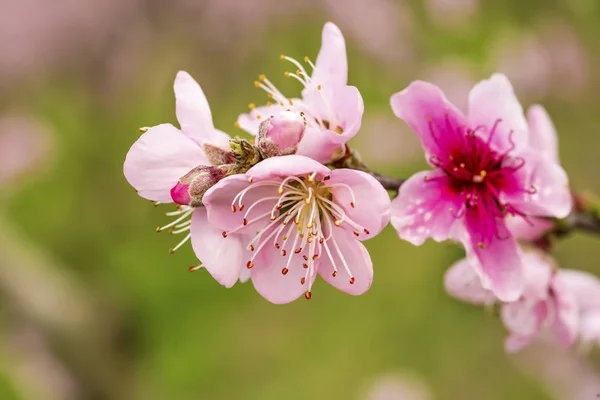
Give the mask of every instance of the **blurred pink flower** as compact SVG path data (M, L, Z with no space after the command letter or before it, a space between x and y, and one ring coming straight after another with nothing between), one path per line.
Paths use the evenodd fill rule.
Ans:
M0 188L20 182L31 172L40 168L40 165L50 151L50 136L45 126L34 117L22 115L18 116L4 116L0 117Z
M412 83L407 89L392 96L391 102L395 115L409 124L421 139L428 161L437 169L416 174L401 186L398 197L393 201L392 222L401 238L419 246L429 237L437 241L456 239L463 243L469 255L477 258L484 287L488 288L504 301L515 300L521 295L523 283L523 268L515 239L506 228L506 215L564 217L570 212L571 203L566 185L566 175L558 163L539 156L534 148L530 147L527 124L521 106L515 96L511 84L505 76L497 74L475 86L469 96L469 110L467 118L447 101L440 89L429 83L418 81Z
M310 158L298 155L267 158L253 167L244 175L233 175L222 180L207 192L204 199L210 223L223 230L224 246L234 250L240 243L227 240L233 233L248 238L243 247L252 253L246 264L256 290L269 301L279 304L291 302L304 292L307 299L311 298L311 288L317 274L333 286L352 295L359 295L367 291L371 285L373 273L370 256L361 241L376 236L388 224L390 202L387 192L372 176L360 171L344 169L331 170ZM223 252L221 262L234 270L238 264L230 262L228 254Z
M207 145L226 146L230 137L225 133L214 128L210 108L202 90L193 78L181 70L177 75L174 86L177 118L181 126L181 131L170 124L163 124L147 129L131 148L128 153L124 164L124 173L127 180L138 192L141 197L160 203L183 202L188 201L195 196L194 190L197 182L203 184L202 179L209 178L213 168L205 151ZM214 228L207 222L206 208L189 203L166 215L177 217L173 222L157 229L159 231L171 228L173 233L188 233L185 237L172 251L176 250L191 238L194 251L205 267L218 282L227 287L231 287L240 277L238 264L238 273L232 274L223 264L224 254L233 264L242 262L244 251L235 252L235 248L231 248L221 241L221 231ZM209 187L201 187L205 192ZM184 180L190 177L190 182ZM216 183L217 177L212 184Z
M435 24L447 28L455 28L470 23L477 15L479 4L479 0L426 0L425 4L430 16Z
M493 49L493 57L495 61L495 68L508 76L522 96L529 99L538 99L547 94L551 84L552 65L550 55L541 41L537 36L530 34L522 34L513 36L505 34L500 36L499 40L495 45Z
M407 68L414 58L412 40L413 21L411 17L411 11L405 1L395 0L372 0L367 2L362 0L346 0L341 8L338 0L325 0L323 4L333 20L337 22L366 52L381 60L401 64L402 68Z
M527 345L538 336L544 327L551 327L559 342L565 347L571 346L577 338L579 331L579 310L580 304L571 288L567 283L564 270L554 272L554 265L549 256L537 251L526 251L522 256L524 271L524 288L521 296L516 302L502 303L501 310L501 319L510 333L505 342L505 347L508 352L518 351ZM446 274L445 285L448 293L459 299L476 304L488 305L494 303L493 293L482 286L477 274L474 259L463 259L452 266Z
M468 106L468 94L471 88L477 83L468 65L460 60L453 59L451 60L446 60L439 64L428 69L425 74L426 78L425 80L443 89L446 96L451 103L457 106L458 110L467 110Z
M578 304L579 308L581 324L580 329L580 338L583 345L588 346L593 345L600 346L600 279L586 272L574 270L561 270L561 274L564 284L574 295Z
M104 44L110 40L119 26L126 26L128 22L133 20L140 10L141 1L135 0L125 2L114 0L99 1L91 0L63 0L53 3L51 7L43 0L20 0L18 1L3 1L0 16L0 46L2 53L0 60L0 86L11 84L19 79L32 74L44 73L64 64L80 63L101 50Z
M287 73L288 76L298 80L303 86L302 99L292 99L285 96L263 75L255 86L262 88L277 104L254 108L249 114L241 114L238 119L238 125L251 134L256 136L261 119L284 110L299 112L305 117L307 124L303 138L298 147L298 154L310 157L320 162L328 162L343 154L343 146L350 139L355 136L360 128L364 107L362 98L356 87L347 85L348 69L344 37L338 27L329 21L324 27L322 34L322 46L314 65L310 60L304 59L314 70L310 76L301 64L292 58L282 55L282 59L290 61L297 69L296 73Z
M411 374L403 373L401 374L392 374L379 378L369 389L364 399L367 400L428 400L433 398L427 385L419 379Z

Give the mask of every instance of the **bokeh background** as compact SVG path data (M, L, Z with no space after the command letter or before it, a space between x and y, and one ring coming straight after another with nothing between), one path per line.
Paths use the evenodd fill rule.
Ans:
M322 25L329 19L339 25L347 38L350 83L361 89L366 105L362 131L351 143L373 169L405 177L426 166L417 140L388 107L389 96L415 79L427 79L441 86L458 106L465 106L469 87L497 70L509 75L523 104L543 103L552 115L560 134L561 156L575 189L600 193L598 149L600 145L600 3L596 0L303 0L57 0L0 0L0 400L92 399L219 399L500 400L595 399L600 391L600 353L562 352L543 340L515 357L503 352L504 331L494 312L459 303L445 294L441 278L449 265L463 254L453 245L427 243L419 249L399 240L391 228L367 243L375 264L375 280L370 292L355 299L317 280L311 302L302 299L285 306L272 305L260 297L248 282L225 290L203 270L189 274L188 266L198 263L189 245L172 255L167 252L179 239L153 230L167 221L164 209L138 197L122 176L122 162L140 127L175 121L172 85L177 70L187 69L201 84L211 104L216 126L234 135L242 134L233 123L250 102L263 103L268 99L252 83L263 72L290 94L301 88L284 78L279 54L316 58ZM559 243L554 253L563 266L600 273L598 239L577 234Z

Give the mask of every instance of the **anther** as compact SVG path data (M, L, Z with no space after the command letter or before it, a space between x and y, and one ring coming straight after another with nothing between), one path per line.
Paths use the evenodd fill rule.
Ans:
M289 236L285 235L283 236L282 237L282 238L284 241L288 239L288 237Z
M250 251L254 251L255 248L254 247L251 243L248 248L249 248Z
M304 269L308 269L308 264L304 263L303 266Z
M288 268L283 268L281 272L283 275L286 275L288 272L289 271Z
M256 117L257 119L261 119L262 117L259 113Z
M336 277L337 275L337 271L333 271L332 276L332 277Z
M318 254L314 254L312 258L314 260L316 260L318 258Z
M305 298L308 300L310 300L312 296L310 291L307 291L305 294Z
M308 256L307 255L303 255L304 260L307 261L308 261Z
M364 228L364 233L368 235L369 233L370 235L370 231L368 229Z
M223 231L222 234L223 238L227 238L227 232Z
M310 229L310 227L311 229L313 225L312 221L309 221L307 225L306 224L306 228Z
M309 59L306 55L304 58L304 62L307 63L309 62Z
M305 277L302 277L300 281L302 285L305 283Z
M260 74L262 75L259 75L259 79L260 81L264 81L266 80L266 76L264 74Z
M334 225L338 227L340 226L342 221L340 220L335 220L334 223Z
M161 228L159 225L156 229L156 232L161 232Z
M248 261L246 267L248 268L246 269L251 269L254 265L252 261Z
M148 131L150 129L147 127L140 127L139 130L140 132L144 133Z
M241 128L241 124L240 126L239 122L236 121L234 124L235 127L237 128Z
M480 242L477 244L480 249L484 250L486 247L482 242Z
M171 248L170 250L169 248L169 253L172 254L175 252L175 249Z
M351 202L350 205L352 208L355 208L355 203L353 202Z
M274 247L277 249L281 248L280 247L280 244L279 243L275 243Z
M311 236L309 236L307 240L309 242L307 243L312 243L313 241L313 237Z
M290 77L290 73L287 71L285 71L284 74L284 76L289 78Z
M294 251L295 254L299 254L302 250L302 248L299 248Z
M286 250L284 249L281 250L281 255L284 256L288 255L287 254Z
M236 206L235 205L231 205L231 208L232 212L236 212Z
M283 194L284 191L282 187L279 187L277 191L279 192L277 193L281 195L282 194Z
M324 238L320 238L319 241L320 244L323 244L324 240Z
M247 218L244 218L243 220L243 224L245 227L248 223L248 222Z
M256 105L254 103L250 103L248 106L250 110L252 110L256 108Z
M357 231L352 232L354 233L354 235L358 237L359 236L359 232Z
M257 88L259 88L261 84L259 81L254 81L254 86Z
M201 265L197 265L199 266L190 266L188 269L189 272L193 272L201 268Z
M253 181L253 177L249 177L248 179L248 183L252 183Z
M355 282L355 278L353 277L351 277L349 281L350 284L354 284Z
M242 210L243 212L244 206L244 204L241 204L239 208L240 213Z
M321 90L321 85L318 85L317 88L317 90Z
M285 60L285 57L287 57L283 54L280 55L280 60Z

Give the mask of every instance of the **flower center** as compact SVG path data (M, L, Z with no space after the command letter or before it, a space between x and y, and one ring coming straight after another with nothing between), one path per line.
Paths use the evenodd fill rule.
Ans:
M280 59L285 61L289 61L297 68L295 72L285 72L286 77L295 79L302 84L303 88L316 89L319 94L319 98L307 100L306 98L301 101L294 101L281 93L275 86L264 74L259 76L259 80L255 82L255 86L262 89L267 93L268 97L276 102L283 107L288 106L297 110L306 118L308 126L319 130L332 130L341 135L344 131L334 110L330 93L321 84L314 82L301 63L294 59L281 54ZM308 57L304 57L304 61L315 71L316 67ZM262 119L263 115L257 114L256 119ZM255 108L254 104L249 105L251 110ZM267 106L274 105L269 100Z
M483 215L489 215L494 218L503 218L507 213L519 216L529 222L525 214L503 200L502 192L524 192L528 194L535 194L536 187L524 188L522 182L516 177L516 172L525 165L525 159L511 155L516 147L512 137L513 131L508 132L508 141L510 145L503 153L493 150L491 143L497 132L501 119L497 119L493 125L486 141L477 135L477 131L486 128L482 126L464 131L461 127L454 128L446 115L446 126L439 136L431 119L428 121L431 134L439 148L450 149L447 156L436 155L430 156L430 162L436 167L444 171L450 179L450 186L464 200L459 210L450 210L456 218L460 218L466 212L478 212L481 217L481 230L483 237L487 238L486 243L480 243L480 248L485 248L494 237L506 239L506 234L497 232L496 223L491 224ZM445 142L440 146L441 139Z
M256 255L268 245L274 246L287 261L280 272L286 276L291 268L304 268L306 271L299 283L303 285L308 281L308 287L305 297L310 299L312 283L317 273L319 258L327 257L333 267L333 277L337 276L338 270L344 269L350 278L350 284L354 284L355 279L335 237L335 229L350 227L356 237L370 234L368 230L353 220L335 200L334 188L348 191L352 200L349 205L352 209L356 206L354 192L350 186L340 183L327 184L328 177L320 181L316 180L316 173L303 177L290 176L284 179L280 178L253 183L250 177L250 185L235 196L231 206L232 212L244 212L241 226L228 232L222 232L225 237L253 224L261 227L247 245L248 250L252 251L253 255L247 263L247 268L253 268ZM258 198L246 208L243 198L255 189L273 187L273 195Z

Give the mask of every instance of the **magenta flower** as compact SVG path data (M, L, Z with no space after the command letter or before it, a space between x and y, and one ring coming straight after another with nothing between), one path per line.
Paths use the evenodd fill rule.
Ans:
M393 201L392 222L401 238L419 246L428 238L441 241L451 238L462 241L468 252L477 258L476 268L482 279L483 285L504 301L517 300L523 289L523 265L518 253L516 241L507 228L506 217L511 215L527 219L534 216L566 217L572 207L565 174L558 162L539 155L534 140L529 138L528 127L521 107L508 80L503 75L497 74L475 86L470 93L468 116L464 115L448 102L439 88L426 82L416 81L404 90L392 96L391 104L395 114L408 123L421 139L428 161L436 169L416 174L401 186L398 197Z
M248 114L241 114L238 119L239 126L253 135L257 135L260 122L269 116L284 110L301 112L307 122L306 130L298 149L298 154L307 156L320 162L327 163L343 154L344 144L356 134L360 128L364 106L362 98L356 87L347 85L348 69L344 37L338 27L329 21L324 25L322 36L322 46L314 65L306 56L304 61L312 68L312 75L307 72L301 63L292 58L282 55L281 58L290 62L298 69L293 73L286 72L286 76L296 79L303 85L302 99L288 98L279 91L272 82L262 75L255 85L264 90L275 103L261 107L249 106L253 110Z
M241 262L245 255L241 249L238 253L221 240L221 231L214 228L208 223L206 209L202 207L190 207L190 203L194 190L205 191L209 187L201 188L206 179L215 181L222 177L211 164L205 150L228 146L229 136L225 133L214 128L210 108L201 88L187 72L179 71L174 84L177 117L181 127L181 131L170 124L163 124L148 128L129 150L124 165L124 173L127 180L137 191L140 196L158 203L176 203L181 204L177 211L169 212L167 216L175 217L174 221L157 229L159 231L169 229L175 234L186 233L185 238L170 251L175 251L191 238L194 251L205 267L218 282L227 287L232 286L241 275L229 274L230 270L221 266L224 253L232 263Z
M304 292L306 298L311 298L311 288L317 274L338 289L354 295L362 294L370 288L373 274L370 256L361 242L378 234L389 221L390 200L387 193L373 177L363 172L344 169L331 170L310 158L296 155L267 158L252 168L244 175L233 175L222 180L207 192L204 198L210 223L222 229L223 243L233 250L240 242L229 242L232 234L246 238L242 245L251 253L245 263L257 292L273 303L287 303L296 299ZM229 261L225 252L221 263L234 270L238 268L237 264Z
M552 329L560 343L565 347L571 346L577 338L579 331L579 309L580 305L576 296L567 282L565 270L554 271L553 261L545 254L535 251L527 251L522 256L524 271L524 288L521 296L517 301L506 303L501 303L501 319L510 333L505 342L505 347L508 352L515 352L526 346L540 333L543 328L548 327ZM494 294L490 290L483 288L475 267L475 259L466 258L453 265L448 271L445 278L445 285L449 294L459 299L476 304L490 305L496 301Z

